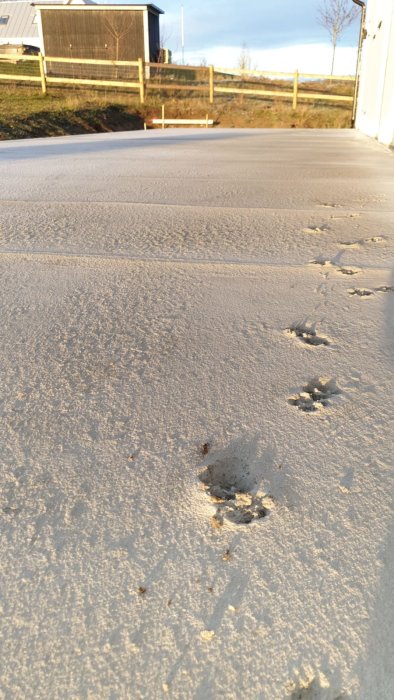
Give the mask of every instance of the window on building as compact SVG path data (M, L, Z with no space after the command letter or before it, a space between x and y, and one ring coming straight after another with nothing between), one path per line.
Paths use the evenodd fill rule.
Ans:
M0 15L0 25L5 25L7 24L9 19L9 15Z

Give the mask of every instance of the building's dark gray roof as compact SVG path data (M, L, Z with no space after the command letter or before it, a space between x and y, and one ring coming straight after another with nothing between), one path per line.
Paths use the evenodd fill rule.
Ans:
M129 10L136 9L141 10L147 8L158 14L164 14L164 11L152 3L136 3L130 4L116 3L108 4L91 2L91 0L86 0L80 1L76 0L69 2L60 2L44 0L42 2L38 1L33 3L37 8L42 9L46 8L53 9L67 9L71 4L74 10L81 5L87 6L83 9L89 9L91 5L95 5L95 9L102 10L109 10L107 9L116 10Z

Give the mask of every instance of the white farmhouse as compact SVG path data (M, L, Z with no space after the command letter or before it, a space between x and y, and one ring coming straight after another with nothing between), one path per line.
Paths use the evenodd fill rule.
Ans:
M366 134L377 139L385 145L394 145L394 0L368 0L367 6L364 39L362 47L359 91L356 118L356 127Z

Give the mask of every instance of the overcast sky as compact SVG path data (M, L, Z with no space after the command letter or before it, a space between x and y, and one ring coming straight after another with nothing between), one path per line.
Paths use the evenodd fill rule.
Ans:
M244 44L248 48L253 66L262 69L291 71L297 68L306 72L329 72L331 55L329 34L319 25L316 18L320 0L249 0L245 3L234 0L184 0L185 62L199 63L203 60L218 65L235 67ZM181 0L164 0L156 3L165 13L160 19L166 46L172 49L174 60L181 61ZM354 73L357 50L359 24L357 20L343 36L338 47L335 74ZM352 0L349 0L349 6L353 6Z

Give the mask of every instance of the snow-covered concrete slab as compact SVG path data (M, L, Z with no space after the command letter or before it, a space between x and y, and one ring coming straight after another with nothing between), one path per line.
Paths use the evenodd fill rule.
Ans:
M394 179L393 154L353 132L228 130L104 135L6 143L0 146L0 262L2 331L0 351L1 531L2 694L4 698L233 698L338 700L346 698L391 700L393 686L393 503Z

